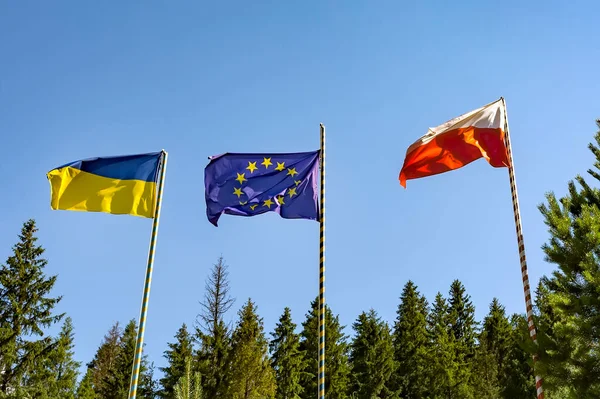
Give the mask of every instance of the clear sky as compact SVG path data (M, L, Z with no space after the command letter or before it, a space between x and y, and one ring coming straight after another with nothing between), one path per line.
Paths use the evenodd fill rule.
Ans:
M281 219L273 213L250 218L223 216L217 229L206 220L203 175L208 156L225 152L295 152L319 149L319 122L327 127L327 301L351 334L351 325L361 311L374 307L385 320L393 321L403 285L411 278L430 301L457 277L464 283L482 319L493 297L498 297L510 313L525 311L507 169L493 169L483 159L454 172L409 182L405 191L397 181L407 147L431 127L504 96L507 102L531 281L552 270L539 247L549 238L537 207L547 191L565 192L567 181L594 163L587 147L597 128L600 51L597 1L508 1L498 2L342 1L170 2L3 1L0 5L0 136L3 147L0 240L0 259L6 259L25 219L36 218L49 262L47 274L59 274L54 293L64 296L59 308L74 319L77 359L88 363L112 323L138 319L151 225L150 218L50 210L47 170L81 158L168 150L169 160L146 333L146 352L158 367L164 365L162 353L182 322L193 325L209 269L221 253L230 267L232 293L237 299L228 321L249 296L254 300L269 332L286 305L291 307L295 322L300 323L318 291L318 222Z

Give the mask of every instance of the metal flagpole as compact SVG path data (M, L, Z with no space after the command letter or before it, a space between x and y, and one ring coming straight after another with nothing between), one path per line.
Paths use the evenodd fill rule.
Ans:
M162 164L160 168L160 172L157 190L157 199L152 229L149 251L145 283L142 302L135 353L134 358L130 385L129 396L130 399L135 399L137 391L142 354L143 346L143 341L148 305L151 283L154 259L157 237L159 222L163 188L168 155L166 151L162 150Z
M320 124L320 129L321 151L320 156L321 160L320 165L320 267L319 290L319 341L318 364L318 399L325 399L325 128L323 124Z
M537 344L537 335L533 317L533 309L525 250L518 197L511 143L510 139L506 104L503 96L502 99L505 115L505 140L508 156L509 166L508 164L510 184L515 221L517 239L521 268L523 285L526 304L526 308L528 325L530 335L533 341ZM544 399L544 395L542 385L542 379L537 375L535 375L537 399Z

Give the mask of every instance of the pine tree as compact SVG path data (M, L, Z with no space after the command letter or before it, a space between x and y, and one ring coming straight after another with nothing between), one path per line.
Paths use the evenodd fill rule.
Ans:
M188 358L185 363L184 372L173 387L173 399L200 399L204 398L201 383L200 372L192 372L191 358Z
M326 366L325 385L326 398L331 399L346 399L349 388L350 369L348 357L349 346L347 342L347 336L343 333L344 328L339 321L339 316L335 316L329 307L325 305L325 362ZM311 302L311 308L302 324L300 349L305 354L307 362L306 373L302 379L303 392L300 396L304 399L312 399L317 395L318 389L317 385L318 371L318 329L319 301L318 297Z
M91 382L94 390L99 398L105 399L111 397L111 380L116 372L117 360L120 350L119 341L123 332L117 321L105 336L93 359L88 365L88 372L91 376Z
M475 341L477 330L477 324L475 320L475 309L463 285L460 281L456 280L451 285L449 294L448 305L448 322L451 333L454 339L455 358L458 363L458 372L456 375L456 382L459 388L461 397L466 399L472 397L474 393L472 386L472 372L471 367L476 348Z
M96 395L92 383L92 370L88 368L86 373L80 382L78 386L77 391L75 397L77 399L96 399L100 398Z
M430 384L430 398L435 399L442 399L459 398L460 387L458 381L459 370L460 366L456 354L454 337L449 328L449 322L448 305L442 294L438 292L428 318L428 326L429 346L428 359L430 364L428 373Z
M31 398L73 399L75 394L79 366L79 362L74 361L74 338L73 327L71 319L67 317L64 323L61 331L52 349L44 359L36 363L35 368L25 378L25 384L28 388L28 393Z
M600 191L590 186L583 177L577 176L574 181L569 182L567 195L559 199L551 192L546 197L546 204L542 204L539 208L549 229L550 239L543 247L547 261L559 267L546 281L547 294L546 307L551 309L554 322L550 331L545 331L540 328L538 333L539 351L539 361L535 368L544 376L544 386L551 390L567 389L578 398L595 398L600 397L600 333L600 270L598 259L600 251ZM594 168L587 171L593 178L600 181L600 130L595 137L596 144L590 144L589 148L596 158ZM596 122L600 129L600 119Z
M34 220L27 220L22 228L18 243L13 247L13 254L0 269L0 393L8 394L21 385L23 377L39 362L43 361L56 344L52 337L44 335L44 329L62 320L63 314L54 314L53 310L62 297L53 298L49 295L56 281L56 276L46 277L44 270L48 262L42 257L45 250L36 243L37 239L35 235L37 229Z
M239 320L232 336L232 345L230 355L231 370L228 378L229 382L228 397L235 399L258 399L274 397L276 390L274 371L271 366L268 356L268 343L264 333L262 319L257 315L254 303L250 299L239 312Z
M228 326L224 322L223 317L233 304L235 300L229 295L228 267L221 256L212 269L206 283L204 300L201 304L202 310L198 317L195 337L201 344L197 357L197 366L203 377L203 389L207 397L214 398L221 398L226 391L228 383L226 379L228 367L227 362L230 345L230 334Z
M372 308L368 313L362 312L353 326L356 334L351 346L350 362L352 369L352 376L351 391L356 399L386 398L394 397L389 387L390 378L394 370L394 351L391 332L388 324L380 319Z
M304 358L304 354L300 351L300 339L299 335L295 333L296 327L292 320L290 308L286 307L276 326L275 331L271 334L273 338L269 345L272 356L272 366L275 371L275 376L277 388L276 399L299 399L303 389L301 381L306 365Z
M175 336L176 343L168 343L169 349L163 353L168 362L168 366L160 369L163 373L163 377L160 381L162 386L161 397L167 399L172 399L174 396L174 387L179 380L186 372L186 366L193 356L192 338L188 331L185 322L177 332Z
M428 382L427 358L428 346L427 321L427 300L420 295L415 284L410 281L405 284L401 297L401 302L397 311L397 317L394 329L394 357L397 364L393 386L395 391L399 393L405 398L418 399L426 397Z

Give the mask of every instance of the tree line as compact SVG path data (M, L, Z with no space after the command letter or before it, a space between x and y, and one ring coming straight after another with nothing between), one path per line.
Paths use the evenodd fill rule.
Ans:
M508 315L498 299L493 299L483 320L476 320L474 306L463 284L456 279L443 295L440 291L430 303L419 291L414 282L408 281L401 291L395 320L382 320L374 309L362 312L348 329L330 307L326 307L326 398L464 399L476 398L507 399L534 398L536 393L533 369L543 378L546 397L551 399L600 398L600 214L600 191L579 175L568 183L568 193L561 198L550 192L539 207L549 231L549 240L543 247L546 260L557 267L551 275L542 277L536 289L535 314L538 342L530 340L526 317L521 314ZM189 327L184 324L176 331L164 354L165 366L160 368L161 376L156 378L154 364L144 355L138 397L144 399L252 399L256 398L297 399L314 398L317 393L318 298L312 301L300 326L293 322L291 309L285 307L273 331L266 332L256 305L250 298L240 306L234 326L225 322L224 316L235 304L230 292L227 264L220 257L207 276L204 298L195 324ZM122 327L118 322L109 328L92 359L85 363L85 372L79 375L82 364L75 360L73 326L70 318L54 310L62 297L52 295L57 276L47 276L43 247L37 243L35 220L29 220L24 223L11 255L0 267L0 398L83 399L127 399L137 329L135 318ZM587 174L600 181L600 130L589 147L597 160ZM57 336L48 335L48 327L60 325Z

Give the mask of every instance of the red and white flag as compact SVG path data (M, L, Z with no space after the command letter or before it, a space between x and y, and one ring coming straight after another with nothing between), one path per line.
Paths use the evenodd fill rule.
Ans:
M505 142L505 126L506 116L504 102L502 98L494 102L462 115L434 128L429 128L428 132L408 148L402 169L399 176L400 184L406 188L406 180L425 177L442 173L460 168L478 159L483 157L494 167L508 167L508 157Z

